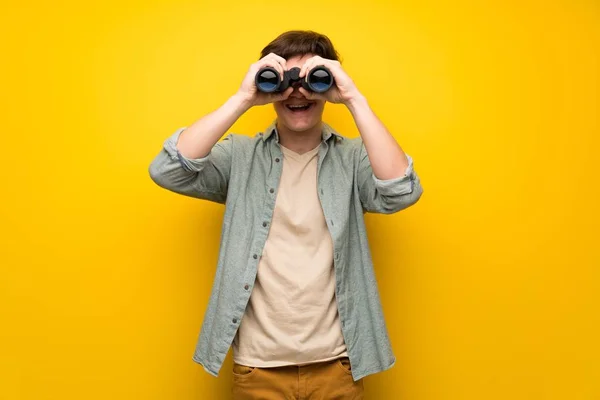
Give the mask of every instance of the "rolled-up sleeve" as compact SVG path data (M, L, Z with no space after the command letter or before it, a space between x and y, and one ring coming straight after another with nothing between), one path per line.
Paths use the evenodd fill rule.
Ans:
M357 178L359 194L363 209L367 212L387 214L395 213L416 203L422 195L423 191L419 178L414 169L414 163L412 157L407 153L408 165L403 176L396 178L385 180L378 179L374 174L371 165L365 146L361 143L361 148L359 155Z
M180 135L188 127L183 127L178 129L164 141L162 149L152 161L149 167L149 173L153 181L161 187L180 194L224 204L226 200L231 167L232 133L215 144L207 156L195 159L185 157L178 151L177 146Z

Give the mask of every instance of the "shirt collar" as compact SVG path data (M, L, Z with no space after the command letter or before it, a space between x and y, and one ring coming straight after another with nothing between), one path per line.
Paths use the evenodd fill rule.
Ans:
M336 140L342 140L345 138L335 131L331 126L324 122L322 122L322 140L325 142L329 140L332 136L336 136ZM262 136L263 141L265 141L274 134L278 142L279 140L279 135L276 126L277 119L271 123Z

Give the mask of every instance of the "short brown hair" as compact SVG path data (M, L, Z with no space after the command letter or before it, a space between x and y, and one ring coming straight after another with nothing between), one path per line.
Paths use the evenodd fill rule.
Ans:
M303 56L307 54L313 54L328 59L340 61L339 53L335 49L330 39L324 35L313 31L303 30L293 30L282 33L270 43L262 50L260 58L264 57L270 53L274 53L286 59L286 60L296 56Z

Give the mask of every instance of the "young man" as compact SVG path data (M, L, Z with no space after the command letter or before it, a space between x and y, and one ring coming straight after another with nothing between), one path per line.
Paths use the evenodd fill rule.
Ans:
M366 100L338 62L338 54L326 36L310 31L290 31L279 36L263 49L260 60L251 66L238 91L221 107L188 127L182 127L170 136L150 166L150 177L160 186L179 194L226 204L217 269L210 299L193 359L214 376L218 375L230 346L233 351L234 399L360 399L364 390L362 377L391 368L395 362L383 316L366 233L364 212L391 214L413 205L421 196L422 188L412 162L370 108ZM305 79L312 67L324 65L333 73L335 85L322 95L294 85L282 93L266 94L257 90L254 77L262 67L270 66L282 74L294 67L301 68L300 77ZM277 118L266 130L252 137L232 133L219 140L240 116L252 106L274 103ZM347 139L321 120L326 101L347 105L360 133L360 138Z

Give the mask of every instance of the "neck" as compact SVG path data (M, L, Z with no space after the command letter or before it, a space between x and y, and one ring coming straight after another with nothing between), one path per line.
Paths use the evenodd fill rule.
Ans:
M316 148L322 140L322 121L313 127L305 131L293 131L277 122L277 130L279 134L279 143L283 146L297 153L301 154Z

